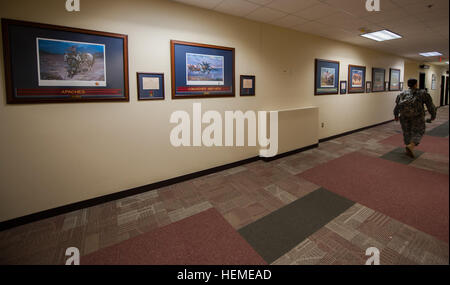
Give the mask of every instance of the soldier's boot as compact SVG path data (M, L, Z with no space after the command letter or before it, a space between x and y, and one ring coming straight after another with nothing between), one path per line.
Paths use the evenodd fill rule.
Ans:
M414 151L413 153L415 145L414 143L411 143L407 145L405 149L406 149L406 154L412 158L415 158Z

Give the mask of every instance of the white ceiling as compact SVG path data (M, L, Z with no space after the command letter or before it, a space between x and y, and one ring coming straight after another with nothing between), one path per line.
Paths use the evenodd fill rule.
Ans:
M296 30L354 44L384 51L420 61L435 62L439 61L439 57L427 58L420 56L419 52L437 51L443 54L443 61L447 61L449 56L449 0L380 0L381 6L381 12L368 12L365 7L366 0L171 0L177 2L200 7L253 20ZM369 31L374 31L382 29L388 29L403 36L404 38L385 42L377 42L361 37L362 29Z

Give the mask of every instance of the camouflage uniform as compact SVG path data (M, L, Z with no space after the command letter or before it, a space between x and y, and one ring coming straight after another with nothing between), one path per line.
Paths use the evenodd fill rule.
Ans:
M400 121L403 133L404 141L405 145L409 145L410 143L419 144L425 132L426 127L425 124L425 114L424 103L427 107L427 111L431 114L431 120L436 119L436 108L432 101L431 95L424 90L414 89L410 89L398 95L396 99L396 106L394 110L394 117L398 119L400 114ZM410 105L407 111L403 109L401 102L410 99L414 99L414 104Z

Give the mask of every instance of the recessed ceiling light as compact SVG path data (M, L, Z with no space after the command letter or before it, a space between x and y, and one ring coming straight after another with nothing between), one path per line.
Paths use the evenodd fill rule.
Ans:
M428 57L441 56L442 54L438 52L426 52L424 53L419 53L421 56Z
M399 35L387 30L380 30L380 31L369 33L363 34L360 36L364 37L377 41L382 42L380 41L385 41L390 40L402 38L403 37Z

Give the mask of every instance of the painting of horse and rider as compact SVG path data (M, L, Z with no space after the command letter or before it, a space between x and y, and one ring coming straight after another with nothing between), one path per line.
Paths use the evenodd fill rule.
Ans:
M77 42L51 39L37 38L38 64L39 86L106 86L106 73L105 50L105 46L101 44Z

